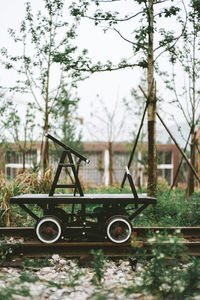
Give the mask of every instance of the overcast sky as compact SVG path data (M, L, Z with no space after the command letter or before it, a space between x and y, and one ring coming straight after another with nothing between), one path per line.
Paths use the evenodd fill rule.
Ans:
M142 73L138 69L134 70L128 69L125 70L95 74L85 81L80 83L78 89L78 94L81 98L79 106L79 115L83 118L85 122L89 121L91 110L91 102L94 102L97 94L107 105L110 110L115 106L115 103L125 97L130 97L130 90L137 87ZM96 27L92 25L92 22L88 21L84 21L83 25L80 27L79 32L78 46L81 48L87 48L89 51L89 55L95 60L103 60L110 59L119 60L123 57L131 57L132 53L130 45L120 39L115 33L110 31L106 34L103 33L101 28ZM11 42L7 32L7 28L12 28L17 29L24 16L24 6L25 0L0 0L0 47L13 48L14 46ZM0 84L5 84L15 80L17 77L12 77L11 73L5 72L1 68L0 77ZM37 9L37 10L41 8L41 0L32 0L31 3L33 8ZM23 99L19 96L14 100L19 103L23 103ZM88 139L89 137L84 128L83 133L85 130L84 139ZM176 118L180 118L179 122L183 121L178 114Z

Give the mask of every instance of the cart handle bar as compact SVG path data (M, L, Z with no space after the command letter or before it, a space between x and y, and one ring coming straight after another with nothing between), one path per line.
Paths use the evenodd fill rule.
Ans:
M66 150L68 150L73 154L78 157L82 160L86 162L87 163L88 163L91 161L85 157L70 147L66 145L54 137L48 133L46 133L45 136L50 139L54 142L61 146Z

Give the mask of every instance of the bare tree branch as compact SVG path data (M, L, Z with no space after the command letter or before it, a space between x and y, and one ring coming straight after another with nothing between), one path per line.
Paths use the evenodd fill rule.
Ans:
M136 45L140 47L144 50L146 50L148 49L144 46L142 44L133 42L124 37L116 28L113 28L113 30L117 32L121 38L127 42L131 43L132 45Z

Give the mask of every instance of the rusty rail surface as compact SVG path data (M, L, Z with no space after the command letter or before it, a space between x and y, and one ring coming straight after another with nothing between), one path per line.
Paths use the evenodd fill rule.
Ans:
M105 256L112 257L124 257L131 256L135 254L138 248L133 246L129 243L127 243L120 245L109 242L63 242L52 244L50 245L38 242L24 242L20 248L20 251L17 251L16 255L23 257L45 257L50 256L54 254L58 254L65 257L79 257L84 256L90 254L92 249L96 250L100 248L103 250ZM187 242L182 242L187 248L190 255L200 256L200 242L189 242L185 241ZM151 245L147 242L137 242L143 247L147 250L147 256L148 254L148 249L150 250Z

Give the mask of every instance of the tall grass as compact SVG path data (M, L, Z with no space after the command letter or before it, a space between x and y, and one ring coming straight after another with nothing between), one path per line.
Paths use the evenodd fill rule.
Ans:
M12 207L9 202L10 198L21 194L38 193L48 193L52 184L53 178L52 173L52 169L47 169L43 176L40 176L39 171L33 172L29 172L27 171L23 173L18 175L14 181L7 180L4 175L5 174L0 174L0 226L4 226L8 227L12 225L15 219L19 219L21 215L21 211L18 207L16 208ZM23 218L26 217L22 212Z

